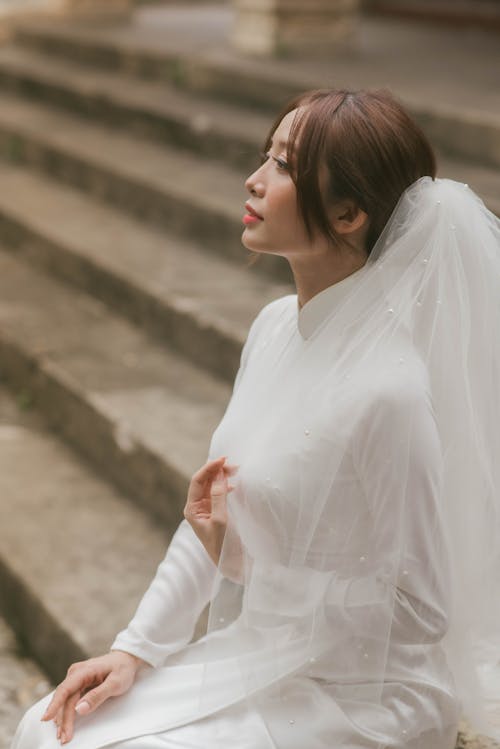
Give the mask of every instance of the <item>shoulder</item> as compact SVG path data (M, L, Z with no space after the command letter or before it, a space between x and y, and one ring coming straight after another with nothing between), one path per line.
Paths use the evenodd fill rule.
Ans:
M297 294L289 294L271 301L262 308L255 319L254 324L257 320L264 321L277 320L284 314L291 310L296 308L297 304Z
M260 334L278 324L281 320L285 319L296 311L297 303L297 298L296 294L289 294L271 301L263 307L254 319L250 327L246 343L251 344Z
M268 335L269 331L279 327L279 321L288 318L293 314L293 310L297 304L297 297L293 294L289 294L271 301L262 308L252 322L241 353L240 366L235 383L235 388L240 381L246 368L248 360L259 347L258 342L263 340Z

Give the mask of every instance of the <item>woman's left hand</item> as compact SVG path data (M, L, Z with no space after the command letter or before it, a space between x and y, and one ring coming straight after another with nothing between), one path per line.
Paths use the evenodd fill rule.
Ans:
M237 466L226 465L226 456L209 461L193 475L189 486L187 499L184 511L184 516L190 524L216 566L218 565L223 542L227 526L227 494L235 488L228 481L229 477L236 472Z

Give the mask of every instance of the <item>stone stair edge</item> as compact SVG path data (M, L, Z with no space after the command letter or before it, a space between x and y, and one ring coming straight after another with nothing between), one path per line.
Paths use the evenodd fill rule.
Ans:
M2 325L0 329L0 344L1 376L6 384L20 392L42 412L50 428L60 434L108 480L153 518L157 518L172 531L177 525L185 500L186 490L193 470L197 467L187 454L183 463L179 463L178 458L169 454L145 433L146 425L135 425L123 408L110 409L97 392L92 391L61 363L59 354L51 357L44 352L42 339L41 349L13 334ZM196 381L201 381L208 397L212 397L210 408L221 416L230 393L228 386L221 387L209 376L196 369ZM196 455L206 455L208 448L208 427L203 423L203 444L194 444ZM162 385L166 398L177 400L181 395L180 391L170 392L166 383ZM22 271L43 283L44 274L31 268ZM195 369L182 362L181 369L185 378ZM84 295L73 290L71 294L72 299ZM102 320L113 315L107 311L102 313ZM51 279L50 283L54 289L61 285ZM38 320L38 324L43 339L43 323ZM169 360L173 362L178 355L170 354ZM8 263L20 265L19 261L12 259ZM152 348L154 344L146 340L146 346ZM120 325L125 328L128 324L121 320Z
M192 304L174 293L163 294L149 286L124 264L122 268L111 266L104 255L89 251L81 236L69 236L70 232L33 213L13 210L8 190L10 184L5 173L0 178L0 185L6 190L0 196L0 224L4 243L9 249L32 265L50 273L102 301L113 310L148 332L162 345L172 346L196 365L204 368L231 384L239 365L240 354L246 335L241 325ZM250 270L232 265L225 268L226 261L213 258L208 253L200 258L200 274L205 273L207 278L216 273L224 273L232 287L243 287ZM34 180L30 174L23 175L21 170L21 183L36 188L38 182L45 193L45 201L53 190L55 203L61 196L56 186L45 180ZM262 300L274 296L275 285L256 275L256 287L261 286ZM176 240L165 237L165 253L169 250L187 254L190 249L188 244L177 246ZM84 197L75 194L75 210L88 216L92 207ZM100 217L103 222L103 246L106 235L106 225L101 214L108 212L111 216L114 209L100 206ZM144 235L139 245L142 253L147 251L147 227L139 226ZM248 318L248 326L262 304L258 301ZM69 197L66 189L65 200Z
M60 622L56 620L30 585L14 571L8 561L0 556L0 609L3 615L29 654L34 658L51 680L58 681L63 678L70 663L85 659L91 655L82 648ZM49 642L55 643L52 647L46 647Z
M79 132L79 120L70 114L57 112L34 102L28 102L0 94L0 155L14 163L28 165L126 211L143 221L225 257L241 263L241 219L245 197L243 178L232 168L223 168L215 162L197 158L195 154L162 146L123 132L117 133L96 122L87 122L83 131ZM275 257L270 257L256 266L256 271L278 281L290 282L289 269ZM176 175L170 174L173 167L178 171Z
M198 242L206 249L217 252L226 257L241 260L241 225L235 209L214 213L211 203L204 205L205 195L201 195L200 202L193 207L192 200L175 197L176 185L166 189L157 183L150 184L147 172L140 177L124 171L119 158L112 167L101 164L99 153L95 153L90 164L86 154L80 153L78 143L62 146L53 140L50 127L34 129L30 124L40 113L44 114L43 122L76 124L75 118L67 114L54 113L49 120L46 119L47 109L32 103L15 101L18 108L22 104L19 116L6 120L5 115L9 107L9 97L2 96L0 112L0 152L15 163L32 165L52 176L80 189L87 190L96 197L120 208L125 208L141 220ZM269 257L257 265L255 270L279 282L291 283L289 269L279 258ZM216 180L219 172L216 165L199 164L194 155L175 153L176 160L185 159L186 170L204 169L206 183L208 173ZM161 159L167 162L169 151L147 142L146 146L149 152L153 149L155 165ZM143 147L137 138L120 133L120 140L127 142L127 152L132 153ZM102 140L106 131L102 125L92 123L86 125L86 131L92 130L100 134ZM111 149L115 146L108 130L105 138ZM465 161L463 178L467 179L468 165ZM234 174L232 180L235 184L243 180ZM497 210L498 202L492 201L492 208ZM229 197L234 205L234 194ZM490 195L484 195L488 202Z
M0 50L0 82L5 89L42 100L46 103L66 108L72 112L79 112L105 122L163 142L168 139L169 144L197 152L208 158L220 158L236 167L244 168L248 172L255 170L263 139L271 123L270 118L235 106L228 102L215 103L206 98L197 98L167 82L144 81L125 73L101 72L98 77L90 77L88 71L73 63L62 67L48 56L14 47L3 46Z
M15 387L44 414L50 427L65 438L105 476L154 517L175 524L187 485L188 478L143 444L142 439L128 430L123 434L121 422L113 421L107 413L100 411L98 401L88 397L84 390L56 365L44 362L1 331L0 336L0 353L3 381L11 388ZM140 480L149 475L149 483L161 485L165 494L160 502L156 492L151 498L146 485ZM174 496L174 509L164 500L167 492Z
M2 476L2 522L0 530L0 609L22 643L24 650L34 657L54 682L62 679L71 663L106 651L119 630L126 625L164 555L171 535L149 519L103 479L95 476L91 468L65 445L42 423L30 424L31 413L24 412L21 425L10 422L1 415L0 431L14 429L0 459L3 467L30 461L30 472L26 471L21 480L23 491L13 489L13 483ZM14 402L2 382L0 390L2 412L7 400ZM51 460L51 473L44 470L47 455ZM115 573L121 569L125 577L118 580ZM100 567L103 575L95 575ZM58 555L51 554L55 547ZM101 621L100 627L92 626Z
M244 106L252 106L276 114L284 102L304 90L321 86L321 82L305 78L299 81L287 79L273 71L253 67L249 59L231 59L230 65L222 59L217 61L201 53L195 57L176 48L169 49L166 42L162 50L146 48L137 43L101 38L90 37L84 30L73 27L48 28L45 24L24 24L18 28L16 37L19 43L38 48L52 55L64 55L95 67L114 67L142 77L157 77L168 80L180 88L185 88L201 95L213 96ZM437 102L430 104L405 95L403 103L433 138L438 140L437 145L451 155L479 160L485 165L500 166L500 120L492 114L479 113L464 107L459 109L446 107Z

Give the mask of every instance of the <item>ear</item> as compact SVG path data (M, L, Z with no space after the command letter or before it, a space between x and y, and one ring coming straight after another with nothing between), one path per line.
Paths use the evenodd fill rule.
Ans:
M368 222L368 215L354 201L348 200L344 200L337 204L332 208L330 213L331 219L331 224L336 232L340 235L348 235L363 228L367 228Z

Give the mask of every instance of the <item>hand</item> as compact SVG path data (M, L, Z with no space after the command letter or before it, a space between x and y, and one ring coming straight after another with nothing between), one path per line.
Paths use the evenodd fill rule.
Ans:
M110 697L123 694L133 685L138 668L146 662L131 654L116 650L108 654L71 665L68 670L66 678L59 684L47 709L42 717L42 721L54 720L57 727L57 737L63 745L72 739L75 713L83 716L92 712Z
M208 462L193 475L189 486L187 500L184 510L184 516L188 521L205 548L215 565L218 565L223 542L227 526L227 494L235 488L228 483L228 477L236 473L237 467L225 465L226 457L222 457Z

